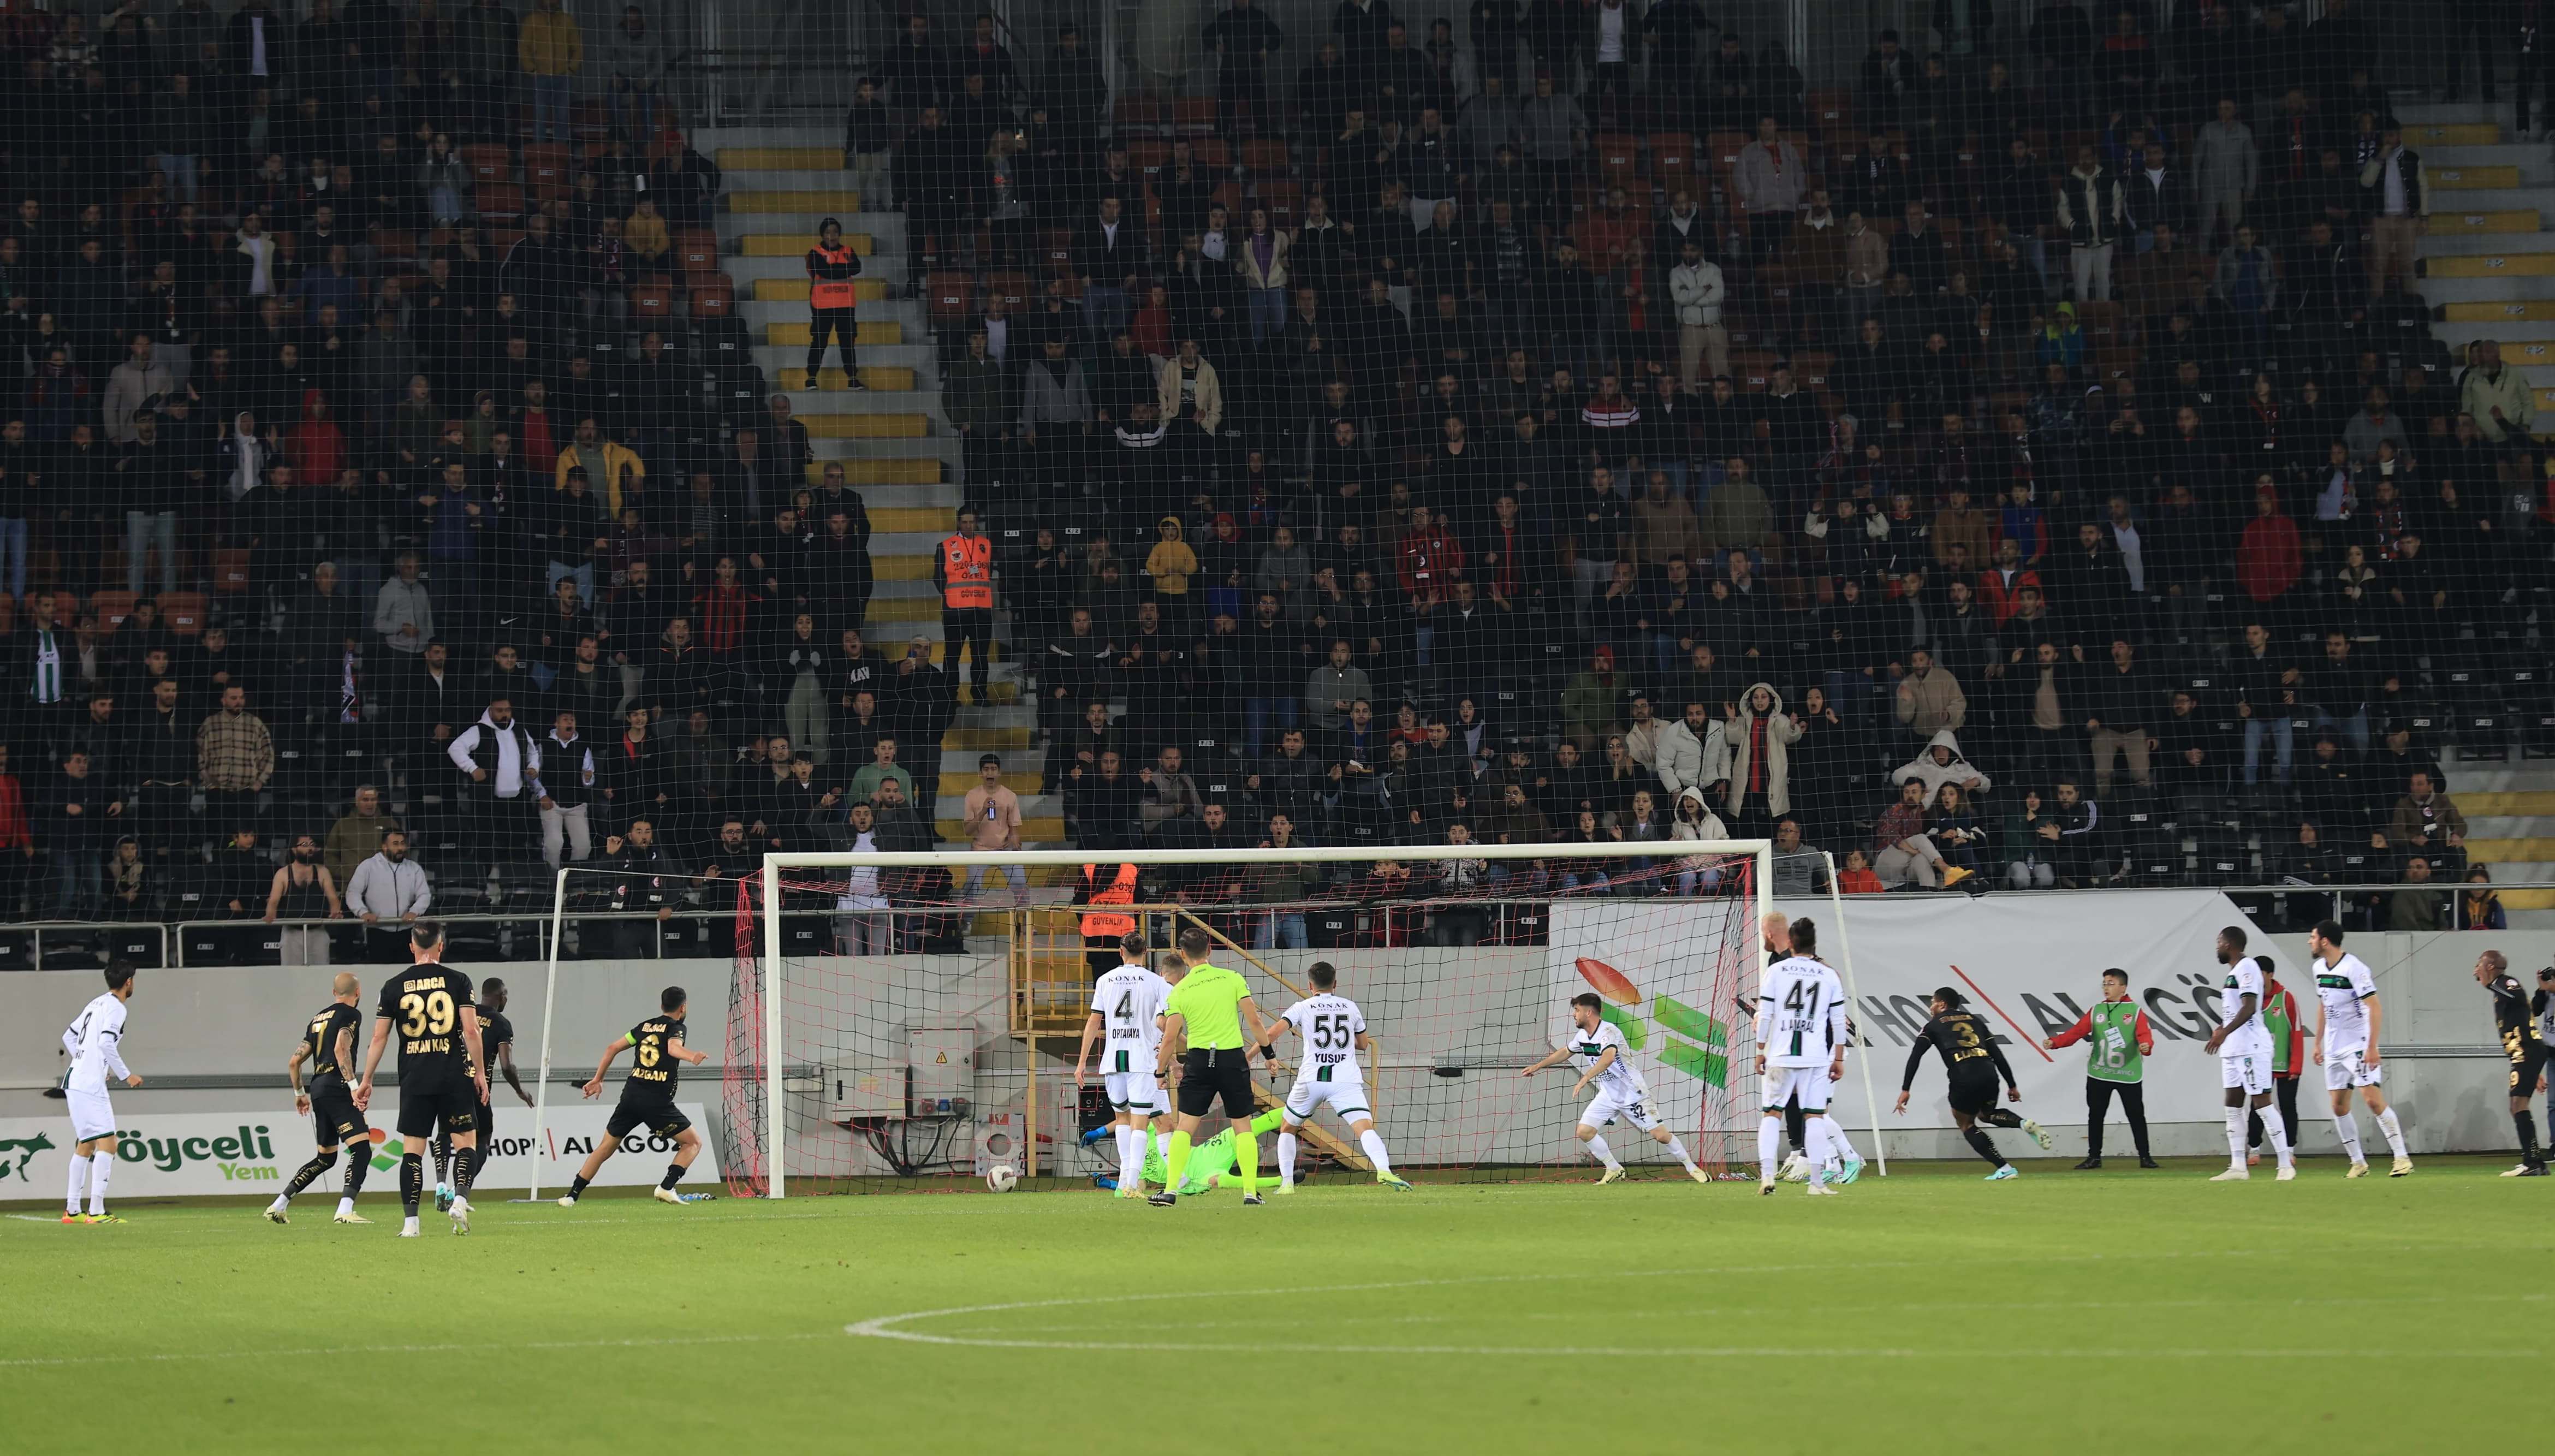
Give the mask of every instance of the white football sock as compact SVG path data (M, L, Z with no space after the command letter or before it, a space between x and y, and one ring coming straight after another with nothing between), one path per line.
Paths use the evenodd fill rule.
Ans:
M86 1180L89 1157L74 1153L67 1159L68 1175L65 1210L68 1214L78 1214L81 1210L81 1202Z
M2294 1151L2288 1140L2284 1124L2275 1107L2261 1110L2266 1137L2273 1146L2277 1165L2284 1168L2293 1166Z
M2225 1122L2231 1153L2231 1166L2240 1169L2246 1166L2248 1148L2246 1108L2240 1107L2225 1108Z
M1386 1144L1375 1130L1371 1128L1359 1135L1360 1147L1369 1157L1379 1175L1391 1175L1393 1171ZM1294 1140L1290 1137L1281 1137L1281 1146L1288 1149L1287 1154L1291 1168L1291 1145Z
M416 1234L419 1230L419 1219L415 1216L404 1217L403 1224L403 1234Z
M1666 1146L1673 1156L1687 1169L1692 1170L1696 1165L1687 1149L1676 1136L1672 1134Z
M2398 1158L2408 1157L2408 1153L2395 1109L2390 1106L2375 1115L2375 1120L2389 1147L2391 1153Z
M1113 1129L1118 1164L1118 1178L1120 1190L1124 1191L1133 1187L1133 1179L1141 1170L1143 1134L1129 1126L1119 1125Z
M1778 1154L1783 1141L1783 1123L1779 1116L1769 1114L1762 1119L1759 1137L1759 1157L1762 1181L1769 1182L1775 1179Z
M1293 1183L1300 1139L1296 1134L1281 1131L1277 1137L1277 1155L1278 1172L1282 1182L1288 1185Z
M1621 1168L1621 1164L1602 1136L1593 1136L1586 1141L1586 1148L1609 1169Z
M355 1209L355 1198L350 1195L341 1195L337 1208L337 1215L342 1217L352 1215Z
M91 1216L102 1216L106 1211L106 1192L113 1155L102 1151L91 1155L88 1194L88 1211Z
M1833 1154L1842 1161L1861 1161L1860 1156L1841 1124L1831 1113L1812 1120L1814 1124L1822 1125Z
M2350 1161L2356 1163L2366 1161L2355 1113L2347 1109L2332 1115L2337 1134Z

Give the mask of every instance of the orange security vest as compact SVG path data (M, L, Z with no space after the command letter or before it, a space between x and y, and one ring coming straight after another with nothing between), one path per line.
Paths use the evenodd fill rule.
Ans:
M852 280L815 280L810 283L810 307L821 310L849 309L855 306L857 300L856 285ZM829 249L820 244L812 250L831 264L841 266L852 262L852 251L848 245Z
M957 534L945 539L940 547L944 579L944 607L951 610L991 609L994 605L991 577L992 546L989 538Z
M1087 911L1080 917L1079 932L1087 938L1116 938L1135 931L1137 921L1133 914ZM1094 890L1086 902L1093 907L1107 905L1125 906L1134 904L1139 872L1135 864L1121 864L1109 888ZM1097 865L1086 864L1083 868L1087 886L1097 885Z

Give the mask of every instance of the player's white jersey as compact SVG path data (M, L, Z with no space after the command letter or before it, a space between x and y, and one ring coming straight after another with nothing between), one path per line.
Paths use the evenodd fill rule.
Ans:
M127 1003L110 992L95 997L64 1031L61 1041L72 1058L64 1089L74 1093L105 1093L110 1074L118 1081L130 1074L120 1054L120 1037L126 1022Z
M1170 990L1167 981L1141 964L1124 963L1096 980L1090 1010L1103 1018L1106 1030L1105 1070L1119 1070L1117 1053L1126 1052L1130 1068L1138 1064L1149 1070L1155 1065L1162 1033L1158 1022Z
M2324 1049L2329 1056L2343 1050L2366 1046L2369 1037L2366 999L2377 994L2372 974L2362 960L2347 951L2333 965L2315 961L2316 983L2323 1014Z
M1303 1039L1305 1049L1297 1069L1295 1083L1362 1085L1363 1073L1356 1047L1357 1038L1368 1031L1361 1011L1352 1000L1326 991L1294 1003L1280 1014L1282 1020L1292 1026Z
M2220 1047L2220 1055L2230 1057L2250 1054L2268 1055L2270 1049L2268 1030L2260 1014L2266 995L2266 969L2260 957L2243 956L2226 969L2222 982L2219 1023L2229 1031ZM2250 995L2253 1004L2251 1014L2245 1014L2245 1001Z
M1764 974L1756 1019L1756 1038L1768 1066L1805 1067L1830 1065L1836 1048L1846 1043L1845 990L1837 972L1808 956L1791 956L1769 966Z
M1582 1031L1574 1026L1568 1033L1572 1064L1584 1073L1594 1066L1609 1046L1615 1048L1615 1060L1594 1081L1601 1094L1629 1101L1647 1096L1646 1083L1632 1060L1629 1046L1621 1029L1610 1022L1601 1022L1594 1031Z

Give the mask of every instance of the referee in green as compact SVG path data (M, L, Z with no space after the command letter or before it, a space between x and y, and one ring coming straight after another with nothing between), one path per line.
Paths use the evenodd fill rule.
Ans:
M1157 1059L1157 1078L1169 1083L1172 1057L1178 1056L1177 1117L1169 1146L1164 1190L1150 1197L1152 1205L1167 1207L1176 1203L1197 1129L1220 1095L1234 1132L1236 1168L1241 1178L1245 1205L1258 1205L1258 1147L1253 1125L1257 1112L1248 1067L1248 1048L1258 1045L1264 1057L1276 1061L1264 1022L1241 975L1205 961L1211 942L1203 928L1184 929L1170 959L1185 967L1163 1007L1163 1033Z

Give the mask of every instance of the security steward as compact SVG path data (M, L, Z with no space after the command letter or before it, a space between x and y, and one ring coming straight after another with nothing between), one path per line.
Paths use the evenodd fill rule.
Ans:
M974 645L970 666L974 688L973 703L982 706L986 701L993 639L994 605L992 543L982 530L974 507L962 507L956 516L957 532L942 542L934 559L933 580L943 593L944 667L954 682L959 677L959 657L971 641Z
M1138 929L1137 916L1124 910L1103 908L1132 906L1136 899L1140 872L1137 864L1121 864L1105 879L1098 864L1087 864L1082 867L1082 882L1077 899L1088 908L1079 918L1078 930L1085 940L1087 956L1095 978L1123 962L1120 940Z
M818 243L804 254L810 289L810 339L806 365L807 389L816 389L830 330L837 341L850 391L866 391L858 373L855 314L857 296L854 280L863 272L860 259L843 238L840 220L829 216L820 223Z

